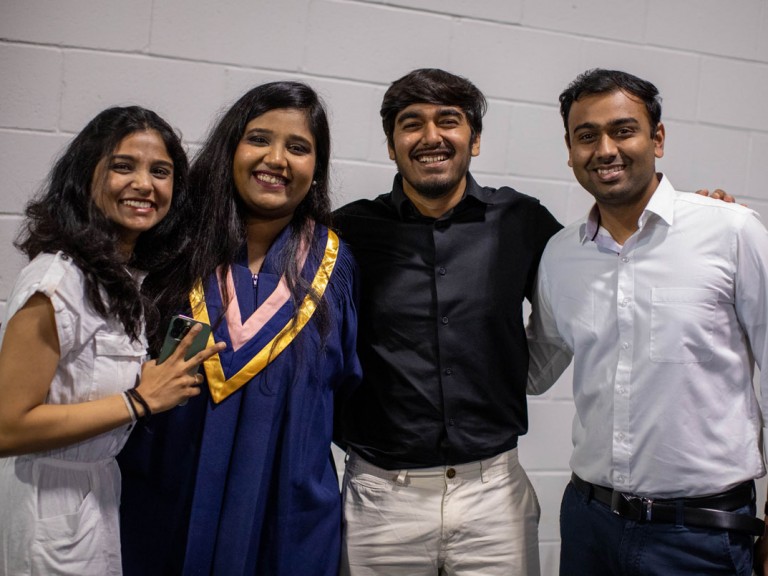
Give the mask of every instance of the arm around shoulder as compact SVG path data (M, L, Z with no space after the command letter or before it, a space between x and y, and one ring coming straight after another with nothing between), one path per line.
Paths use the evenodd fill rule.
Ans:
M531 395L538 395L545 392L554 385L570 363L572 358L572 353L558 333L556 320L550 300L545 268L540 265L532 301L532 309L526 329L529 352L529 364L527 384L527 393Z

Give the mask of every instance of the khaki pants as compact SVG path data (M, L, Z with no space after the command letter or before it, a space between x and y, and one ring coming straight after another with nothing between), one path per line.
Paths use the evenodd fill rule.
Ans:
M517 458L517 448L486 460L453 466L443 466L423 469L387 470L376 467L355 454L350 453L345 472L343 489L344 505L344 522L341 575L346 576L449 576L540 575L537 532L540 509L535 493Z

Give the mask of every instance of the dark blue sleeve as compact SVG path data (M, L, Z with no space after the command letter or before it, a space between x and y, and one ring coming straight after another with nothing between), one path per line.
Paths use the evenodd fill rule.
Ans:
M359 270L348 245L342 241L340 245L339 254L334 272L334 279L332 287L339 303L338 312L341 316L340 336L343 359L343 367L339 378L335 385L334 408L334 441L344 448L340 442L340 422L352 393L360 384L362 377L362 370L357 353L357 304L359 300Z

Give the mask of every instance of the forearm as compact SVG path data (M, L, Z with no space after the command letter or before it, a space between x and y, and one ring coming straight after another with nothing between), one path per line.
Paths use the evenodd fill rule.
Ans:
M132 416L120 393L97 400L74 404L40 404L15 417L7 415L0 420L0 456L8 456L53 449L77 443L127 424L132 421ZM141 406L136 406L140 416L144 414Z
M527 395L538 395L545 392L554 385L569 365L573 356L567 349L552 343L546 343L528 339L530 357L527 384Z

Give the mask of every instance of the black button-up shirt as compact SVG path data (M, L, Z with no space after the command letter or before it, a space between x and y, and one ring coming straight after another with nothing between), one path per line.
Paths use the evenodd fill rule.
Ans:
M561 226L537 200L505 187L498 190L479 186L469 174L465 196L453 210L438 219L421 216L402 190L402 178L397 175L392 193L351 203L336 212L335 221L343 238L351 245L361 270L361 291L358 336L358 349L363 368L363 384L358 388L342 417L342 440L370 462L387 469L457 464L490 457L517 446L517 437L527 431L526 387L528 356L522 309L523 299L531 296L538 263L546 242Z

